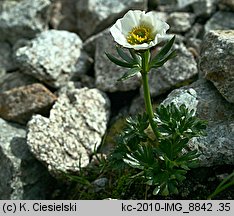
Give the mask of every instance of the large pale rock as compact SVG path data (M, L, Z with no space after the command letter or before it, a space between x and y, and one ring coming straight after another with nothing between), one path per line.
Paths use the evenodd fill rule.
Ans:
M192 26L195 20L195 16L193 14L184 12L173 12L175 13L171 13L168 18L167 21L170 26L170 30L171 32L180 33L188 31Z
M220 11L218 11L209 19L205 25L205 32L207 33L211 30L227 30L234 29L234 13L230 12Z
M0 12L0 26L1 32L0 37L0 41L8 41L12 43L16 42L19 38L34 38L37 33L41 32L47 28L48 18L48 14L51 3L50 0L43 0L31 1L27 0L17 1L7 1L2 2L1 6L2 10Z
M14 59L12 55L12 48L9 43L4 42L0 42L0 71L11 71L17 68L15 64Z
M19 200L26 199L47 199L49 194L52 188L50 184L52 183L52 179L49 175L47 170L36 160L30 152L26 143L26 129L20 125L7 123L7 122L0 118L0 180L0 199L2 200L15 199Z
M37 83L38 83L38 80L33 77L23 73L19 71L15 71L17 72L8 73L4 74L0 79L0 93L4 92L5 91L10 90L14 88L15 88L32 84Z
M213 82L213 83L226 100L232 103L234 103L234 62L234 30L218 30L214 31L210 31L206 36L203 42L202 46L200 64L201 74L205 75L205 78Z
M175 44L172 49L175 49L177 54L175 58L170 60L161 67L160 68L151 70L149 76L149 82L151 95L154 97L164 93L172 88L185 82L192 78L198 73L197 64L192 54L186 48L182 43L178 44Z
M89 165L89 157L96 147L100 145L107 126L107 122L109 117L109 110L110 106L109 101L105 95L96 89L91 89L83 88L72 92L68 95L60 95L57 101L54 105L50 113L50 117L46 118L36 114L29 122L28 127L27 142L32 152L38 159L44 163L52 174L58 175L62 172L68 173L71 172L78 172L80 168Z
M115 42L114 42L112 37L109 32L110 31L105 31L102 35L97 38L96 42L95 63L95 71L96 87L104 91L109 92L126 91L133 90L139 87L140 85L140 80L138 76L136 76L125 81L121 82L116 81L128 70L128 69L121 67L118 66L113 63L106 57L105 52L117 56L117 52L115 48Z
M82 45L82 41L76 34L65 31L53 30L48 30L38 35L37 38L33 39L30 44L20 48L16 51L16 59L22 69L22 71L31 75L45 83L53 87L57 88L63 85L67 81L69 80L75 70L76 62L80 55Z
M13 121L18 123L25 124L29 121L33 114L37 113L44 114L48 114L49 110L52 106L56 99L56 96L51 93L48 89L41 84L33 84L31 85L23 86L18 88L14 88L10 90L0 93L0 115L3 119Z
M77 5L77 24L80 36L85 39L94 34L101 31L109 26L118 18L125 14L128 10L133 9L145 10L147 5L147 0L88 0L84 1L82 0L78 0Z
M192 139L189 144L192 149L197 149L201 154L199 158L200 160L200 166L204 166L209 167L215 165L234 165L234 112L233 105L227 102L219 93L214 87L213 85L205 80L198 80L198 81L189 86L185 88L178 89L173 91L164 102L167 104L173 102L178 105L185 104L190 110L193 109L196 111L196 115L200 118L208 121L208 125L206 131L207 135L202 137Z

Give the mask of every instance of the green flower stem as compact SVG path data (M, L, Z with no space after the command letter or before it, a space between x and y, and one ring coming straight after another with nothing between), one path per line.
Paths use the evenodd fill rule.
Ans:
M151 100L149 87L148 80L148 75L149 67L148 69L149 63L149 58L150 52L148 49L146 52L142 53L142 73L141 71L143 85L144 95L145 105L146 111L149 117L149 121L152 129L156 137L156 139L158 139L160 135L158 131L157 130L157 126L154 120L153 121L154 116Z

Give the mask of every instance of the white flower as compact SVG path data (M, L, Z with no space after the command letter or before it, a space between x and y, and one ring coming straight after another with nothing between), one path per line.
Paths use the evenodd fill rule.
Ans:
M125 14L123 18L117 20L115 24L109 29L113 37L116 42L124 47L128 48L132 48L136 50L144 50L154 46L160 42L163 36L169 28L169 25L165 22L159 19L156 12L151 12L145 13L144 11L136 10L130 10Z

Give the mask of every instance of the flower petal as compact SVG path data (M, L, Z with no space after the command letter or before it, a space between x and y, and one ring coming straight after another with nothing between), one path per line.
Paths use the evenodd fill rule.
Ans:
M115 24L110 28L110 31L115 41L119 44L127 48L132 48L136 50L140 50L147 49L154 46L161 41L162 36L164 35L169 28L169 25L165 22L159 19L156 12L151 12L145 13L144 11L136 10L129 10L123 17L123 18L117 20ZM150 26L154 39L148 43L136 44L130 44L127 40L128 35L129 37L129 32L131 32L133 28L137 27L145 24Z

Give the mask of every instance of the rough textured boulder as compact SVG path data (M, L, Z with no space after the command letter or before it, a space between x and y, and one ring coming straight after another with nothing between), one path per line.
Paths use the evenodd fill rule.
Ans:
M213 82L213 83L226 100L232 103L234 103L234 62L234 30L217 30L215 31L210 31L206 36L203 42L202 46L200 64L201 74L207 79Z
M25 124L30 120L33 114L37 113L44 114L48 114L49 110L52 106L56 99L56 96L53 94L44 86L41 84L37 83L35 84L29 85L16 88L0 93L0 115L3 119L13 121L18 123Z
M166 63L160 68L156 69L153 69L150 73L149 78L149 82L151 94L153 97L161 94L186 81L187 81L193 77L198 73L197 64L193 56L186 48L182 43L179 44L175 44L173 48L171 48L177 50L177 56Z
M81 37L85 39L94 34L97 33L111 25L114 21L126 13L128 10L133 9L145 10L147 5L147 1L145 0L108 0L88 0L84 1L82 0L78 0L77 5L77 21L78 31Z
M48 20L48 13L50 8L51 2L50 0L44 0L30 1L26 0L18 1L11 1L5 0L1 3L0 20L0 26L1 32L0 37L0 41L8 41L12 43L16 42L19 38L34 38L37 33L41 32L47 28Z
M207 33L211 30L225 30L234 29L234 13L230 12L222 11L218 11L209 19L205 25L205 32Z
M118 82L117 80L129 69L123 68L118 66L113 63L106 57L105 52L109 53L115 56L117 55L117 52L115 48L115 42L114 42L112 37L109 32L110 31L105 31L102 35L97 38L96 42L95 63L95 71L96 87L104 91L109 92L126 91L133 90L139 87L140 85L140 81L139 77L136 76L127 80L123 82Z
M27 142L33 154L48 167L49 171L54 175L58 175L62 172L66 173L79 171L80 167L84 167L89 164L89 154L93 152L95 148L101 143L102 137L105 133L109 116L109 110L110 106L109 101L103 93L96 89L91 89L83 88L69 93L68 95L60 95L57 101L54 105L50 113L50 117L48 118L37 115L33 116L32 120L29 121L28 126Z
M75 66L76 62L80 55L80 50L82 46L82 42L80 38L76 34L65 31L53 30L49 30L40 34L27 45L18 49L16 52L16 59L22 69L22 71L31 75L45 83L51 86L56 88L63 85L72 75L75 70Z
M182 12L173 12L175 13L171 13L168 18L167 21L170 26L170 30L171 32L180 33L188 31L191 27L195 20L194 18L195 18L193 14Z
M15 124L11 124L0 118L0 180L0 199L2 200L15 199L19 200L26 199L46 199L51 192L52 186L52 181L53 181L48 172L33 156L30 152L26 143L26 132L25 128L19 125Z
M196 110L196 115L202 119L207 120L208 124L206 132L207 134L206 136L197 138L193 138L190 142L190 146L192 149L196 149L201 153L200 160L200 166L204 166L209 167L215 165L234 165L234 139L233 141L234 133L234 112L233 105L225 101L225 100L219 93L212 84L204 80L200 80L187 87L175 90L170 94L164 103L168 103L173 102L178 105L184 104L191 109Z

